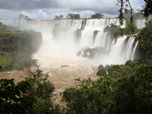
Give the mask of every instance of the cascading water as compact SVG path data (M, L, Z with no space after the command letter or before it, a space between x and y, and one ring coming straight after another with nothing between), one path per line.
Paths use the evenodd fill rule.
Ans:
M134 60L134 58L136 50L138 44L138 40L135 44L135 46L134 46L132 55L131 60Z
M70 86L75 86L75 79L86 79L91 78L91 80L96 80L99 78L96 74L97 70L97 66L101 64L105 66L105 65L110 64L108 65L115 64L124 64L128 60L134 60L134 56L138 43L138 42L134 43L135 38L127 38L127 36L123 36L116 39L112 38L108 32L104 32L104 28L112 24L119 25L119 19L90 19L86 20L51 20L47 21L37 20L27 20L29 21L23 20L1 20L3 24L10 25L14 25L12 26L18 27L22 30L27 29L32 29L36 31L41 32L43 37L41 45L37 53L33 54L32 58L38 60L38 65L43 69L43 73L48 72L48 80L50 80L55 87L55 91L58 95L60 97L59 93L63 91ZM125 24L121 26L121 27L125 27ZM60 102L59 98L56 102Z
M152 16L149 16L148 19L142 18L144 19L139 19L135 20L135 26L138 28L136 29L140 29L146 27L146 24L145 23L152 19Z
M14 26L18 27L21 29L33 29L42 33L43 39L42 44L38 52L33 55L33 58L38 60L38 63L43 67L49 68L52 67L58 67L63 64L67 64L71 66L88 65L97 65L101 64L105 65L110 64L123 64L128 60L134 60L134 56L136 48L138 44L137 42L134 48L134 45L133 47L134 39L135 38L130 38L125 45L126 37L128 36L125 36L117 38L117 40L112 38L109 33L103 31L105 27L111 25L109 24L119 25L119 19L89 19L87 20L54 20L46 21L28 20L30 21L22 20L16 20L8 23L8 22L3 21L4 24L14 24ZM87 48L91 52L87 51L87 56L90 56L90 54L94 53L94 56L90 58L86 57L87 58L82 57L85 52L81 52ZM79 51L81 56L77 56ZM121 27L125 27L125 23Z
M147 26L145 24L146 20L147 19L137 19L135 23L135 24L137 27L137 29L140 29Z

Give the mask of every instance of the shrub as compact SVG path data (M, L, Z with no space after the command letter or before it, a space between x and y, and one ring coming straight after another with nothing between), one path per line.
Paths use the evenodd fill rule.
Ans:
M104 69L104 66L102 64L98 66L98 70L102 69L100 68Z
M152 58L152 55L151 57L152 53L152 20L150 20L150 21L146 23L146 27L140 30L139 34L136 36L136 40L140 43L138 43L138 48L139 52L138 52L140 59L139 58L140 63L145 63L151 65L152 61L151 62Z
M12 113L12 114L21 113L27 114L31 112L32 112L32 110L34 102L36 102L36 99L34 98L32 93L26 94L27 91L25 91L31 87L31 85L26 81L19 82L16 86L14 83L14 79L1 79L0 82L0 110L1 114L5 114Z
M18 82L16 86L14 83L14 79L1 79L0 82L0 112L3 114L14 114L18 113L29 114L50 114L55 113L59 114L63 112L62 111L59 106L60 105L55 106L52 102L51 95L52 97L52 92L54 91L54 87L47 79L47 75L42 73L42 69L41 71L39 68L38 66L37 69L33 71L30 69L27 70L28 74L27 78L25 78L25 81L19 82Z
M95 75L101 76L105 76L106 74L105 70L102 68L97 72L97 74Z
M139 30L138 31L134 24L128 24L127 27L123 28L119 28L121 27L113 24L111 24L111 25L104 28L105 33L106 32L110 32L111 36L114 38L118 38L119 36L126 35L134 34L138 32Z

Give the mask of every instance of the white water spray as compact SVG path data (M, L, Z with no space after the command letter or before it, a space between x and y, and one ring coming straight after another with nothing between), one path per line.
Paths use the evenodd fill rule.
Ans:
M86 21L86 23L82 29L82 20L60 20L40 21L32 20L27 21L25 20L16 20L8 23L7 21L3 21L4 24L11 24L22 29L33 29L42 33L42 35L43 39L42 44L38 52L33 55L32 58L38 60L38 64L44 68L59 67L62 65L76 66L85 65L97 65L104 64L102 65L113 64L123 64L128 60L133 60L137 44L137 42L134 48L133 46L134 38L130 38L127 43L125 47L124 44L125 41L127 36L120 37L116 40L110 37L109 33L104 32L104 27L108 26L111 24L120 25L119 23L119 19L90 19ZM103 49L96 54L94 58L91 59L78 56L76 54L80 51L85 47L94 48L99 47ZM54 31L53 32L54 26L58 24L59 28L60 29L56 30L58 37L54 37L53 35ZM80 38L76 39L76 31L80 29ZM122 54L122 49L124 49L125 53L126 54ZM95 31L97 32L96 36L93 35L95 35ZM125 27L125 24L124 25L120 27Z

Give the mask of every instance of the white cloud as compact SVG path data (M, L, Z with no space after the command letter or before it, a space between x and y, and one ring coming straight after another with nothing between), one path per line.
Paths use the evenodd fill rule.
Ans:
M17 18L19 16L20 12L18 11L12 10L0 9L0 19L8 19Z
M141 7L139 1L140 0L130 0L131 5L134 10L141 9Z
M12 6L9 8L8 6L8 9L0 9L0 18L4 19L9 18L17 18L20 13L21 13L28 16L29 17L35 19L52 19L57 15L64 15L64 17L70 13L78 13L83 18L87 18L91 16L92 14L96 13L100 13L104 14L104 17L116 17L118 14L118 10L120 7L116 5L116 4L118 0L50 0L48 3L48 0L44 0L42 5L41 7L42 0L27 0L27 1L26 5L22 4L26 1L23 2L23 0L20 0L18 4L19 5L20 9L17 10L11 10ZM140 3L138 3L144 0L130 0L133 9L141 9ZM33 10L30 4L29 5L29 6L27 5L29 1L29 3L34 3L31 1L33 1L38 5L34 5L34 6ZM39 11L38 12L34 14L35 13L31 13L35 10ZM9 0L7 1L5 1L5 3L9 4ZM14 0L14 2L17 2L19 0ZM23 6L23 9L21 9L22 8ZM3 1L5 0L1 0ZM50 4L50 8L49 6Z

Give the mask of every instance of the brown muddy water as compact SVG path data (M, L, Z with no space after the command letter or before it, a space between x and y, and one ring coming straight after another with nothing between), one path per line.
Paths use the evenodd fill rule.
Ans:
M78 67L70 66L67 65L66 67L62 66L61 66L57 68L49 68L43 69L43 74L48 73L49 76L48 79L55 87L54 95L55 94L57 94L54 101L55 104L65 105L65 103L62 103L60 102L62 98L60 95L60 92L62 92L67 88L71 86L75 86L76 84L75 78L76 79L80 78L80 80L91 78L92 80L96 80L100 77L98 76L96 76L97 68L97 67L85 66ZM27 76L26 74L26 70L22 71L13 71L1 72L0 75L0 79L5 79L5 78L9 79L14 78L15 80L15 85L18 82L22 81Z

